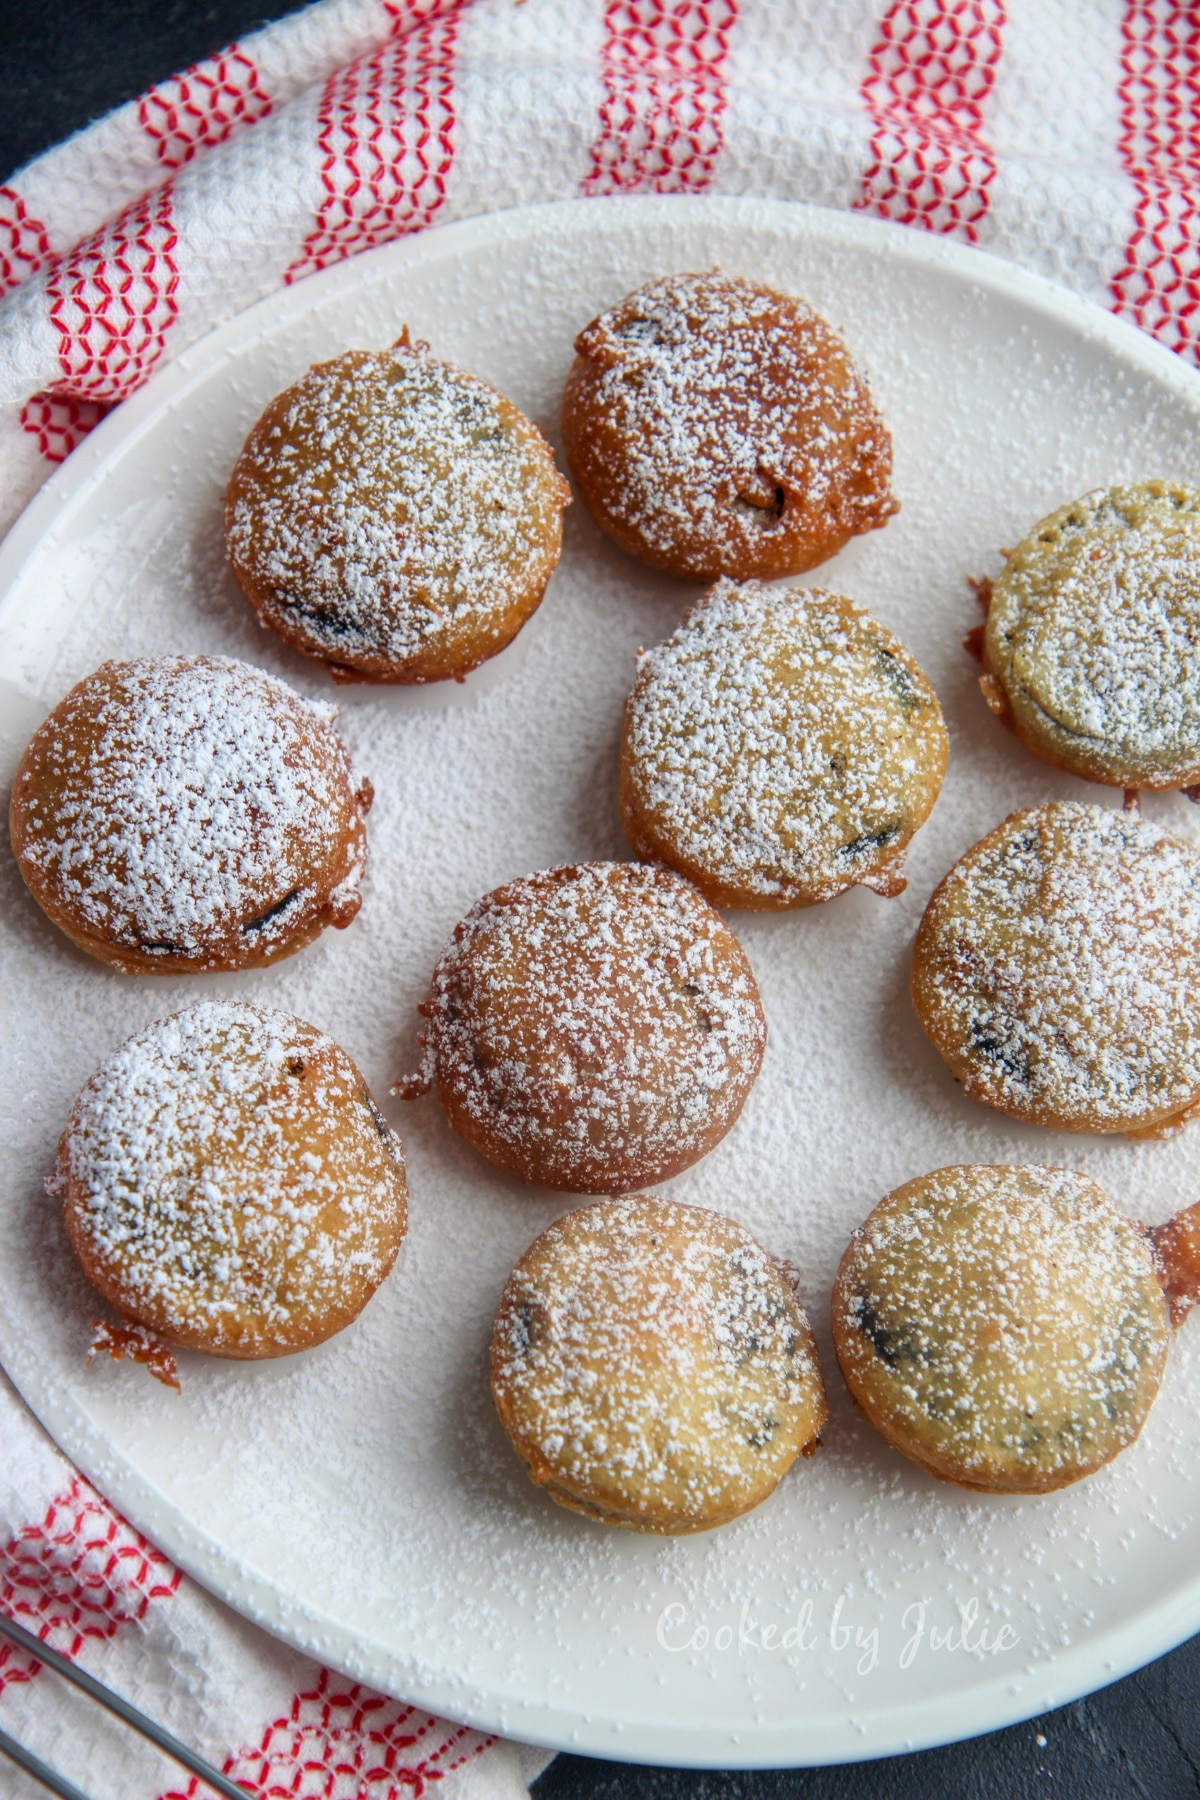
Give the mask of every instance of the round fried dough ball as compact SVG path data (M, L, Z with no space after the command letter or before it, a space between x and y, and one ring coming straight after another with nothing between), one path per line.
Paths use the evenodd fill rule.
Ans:
M899 507L890 494L891 440L842 339L800 299L717 272L677 275L642 286L580 332L563 402L563 434L571 476L592 517L622 548L657 568L696 579L774 577L800 572L829 558L852 536L882 525Z
M1148 1232L1120 1214L1093 1180L1069 1170L1039 1167L956 1166L910 1181L884 1198L854 1235L841 1261L833 1296L834 1343L842 1372L861 1411L887 1441L930 1473L973 1489L1044 1494L1093 1473L1136 1439L1158 1390L1165 1366L1170 1326Z
M490 385L408 343L406 334L394 348L380 353L353 351L315 367L271 402L251 432L231 476L225 502L226 544L235 575L262 622L301 652L324 662L336 679L412 683L459 678L507 645L537 608L561 550L561 513L571 496L537 427Z
M562 1506L608 1524L669 1535L706 1530L753 1508L768 1496L799 1453L814 1450L827 1413L814 1340L795 1294L793 1274L732 1220L703 1209L650 1197L600 1202L569 1213L541 1235L517 1264L503 1292L491 1343L492 1392L501 1421L532 1480Z
M625 831L637 854L663 860L691 879L714 905L776 910L815 904L859 883L893 895L906 885L901 871L907 845L937 799L948 756L948 739L936 695L905 648L865 610L834 593L721 582L697 605L671 639L639 658L637 680L626 707L621 763L621 802Z
M433 973L426 1052L439 1099L453 1128L494 1164L523 1179L574 1192L615 1193L665 1180L706 1155L732 1126L759 1071L767 1030L753 974L736 936L691 886L667 870L617 862L558 867L508 883L483 897L459 925Z
M1066 1130L1161 1136L1184 1122L1200 1099L1200 854L1178 836L1140 818L1091 805L1063 802L1016 812L965 854L935 890L918 929L912 963L911 992L921 1025L969 1095L1025 1121Z
M68 693L35 733L18 767L9 811L12 846L26 884L49 918L84 951L124 972L165 974L256 967L284 958L313 940L326 925L346 927L358 910L366 853L365 815L373 798L369 781L355 782L347 752L333 726L336 707L303 699L282 683L241 662L205 655L107 662Z
M175 1346L232 1358L270 1358L318 1344L354 1320L391 1269L406 1228L406 1184L400 1141L384 1120L350 1057L316 1028L286 1014L238 1002L204 1002L135 1034L90 1078L75 1103L59 1145L53 1190L63 1198L70 1240L89 1280L121 1314Z
M1151 480L1138 485L1100 488L1044 518L1009 556L1003 574L993 583L984 640L983 694L1031 750L1046 761L1092 781L1133 789L1181 788L1200 782L1200 489Z

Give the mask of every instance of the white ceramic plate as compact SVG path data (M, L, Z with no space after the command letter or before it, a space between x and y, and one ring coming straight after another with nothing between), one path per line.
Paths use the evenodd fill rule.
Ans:
M944 795L911 852L909 892L889 902L860 890L800 915L734 918L758 975L771 1030L764 1070L738 1125L711 1157L669 1185L677 1197L727 1210L802 1270L832 1400L825 1446L752 1515L700 1538L664 1540L607 1530L558 1509L526 1481L493 1415L485 1376L490 1320L509 1266L568 1199L501 1178L450 1134L433 1101L389 1108L408 1149L413 1228L402 1264L354 1328L315 1352L259 1367L181 1357L182 1397L131 1364L84 1366L95 1302L40 1185L73 1094L98 1062L133 1029L212 990L262 996L323 1026L352 1052L379 1097L415 1057L416 1006L447 933L476 896L506 878L563 860L627 855L615 814L616 744L636 649L671 631L697 589L654 576L620 554L572 507L562 562L540 612L511 650L458 689L337 691L346 739L376 787L366 899L358 921L266 974L197 980L124 979L75 953L28 900L10 858L2 861L3 1165L0 1193L0 1349L6 1369L64 1448L136 1524L209 1588L280 1635L351 1674L477 1726L596 1754L692 1765L770 1766L861 1758L981 1732L1074 1697L1164 1651L1200 1625L1199 1323L1184 1327L1152 1419L1132 1450L1095 1479L1048 1499L985 1498L935 1483L886 1448L853 1413L828 1344L828 1291L847 1235L888 1187L948 1161L1055 1160L1088 1170L1132 1213L1161 1220L1198 1185L1200 1126L1167 1143L1137 1145L1023 1129L963 1099L917 1027L907 995L908 947L926 898L951 861L1016 805L1089 790L1031 759L986 713L960 639L978 617L966 584L1051 508L1104 480L1194 474L1200 376L1114 319L1003 264L913 231L772 202L638 200L571 204L485 218L389 246L278 294L187 351L92 435L40 494L0 551L0 672L9 769L37 719L104 656L200 649L248 657L315 695L329 692L324 675L259 630L223 565L219 497L235 454L264 401L318 357L393 340L403 324L513 397L552 436L575 331L645 277L716 264L802 293L847 334L894 435L900 516L809 578L864 601L908 643L941 695L953 743ZM1151 810L1185 831L1197 815L1172 795Z

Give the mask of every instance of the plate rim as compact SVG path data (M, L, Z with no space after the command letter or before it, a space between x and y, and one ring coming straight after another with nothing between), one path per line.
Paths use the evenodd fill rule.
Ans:
M1200 1628L1200 1573L1165 1599L1023 1671L918 1703L891 1704L871 1712L869 1732L852 1710L821 1727L785 1722L736 1734L639 1718L616 1719L495 1689L484 1695L378 1644L365 1644L333 1616L283 1591L185 1513L110 1444L84 1410L38 1378L37 1359L24 1352L0 1292L0 1360L17 1390L65 1454L127 1519L198 1583L252 1622L342 1673L470 1726L549 1748L629 1762L716 1769L830 1766L930 1748L1014 1725L1107 1685L1169 1651ZM957 274L974 287L1006 298L1106 347L1200 413L1200 372L1131 324L1076 293L985 250L860 213L761 197L653 195L555 201L486 213L426 229L360 254L272 293L193 340L107 417L39 488L0 543L0 632L28 562L54 541L59 521L105 479L106 470L227 353L344 288L355 290L432 257L468 256L476 250L605 211L647 221L685 207L695 214L771 226L839 247L877 251L890 261ZM805 1732L822 1740L806 1748Z

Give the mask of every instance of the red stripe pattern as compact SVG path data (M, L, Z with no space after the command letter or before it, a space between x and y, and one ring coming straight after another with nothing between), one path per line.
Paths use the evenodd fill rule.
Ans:
M885 218L976 241L997 167L983 134L984 112L1000 62L1005 14L1004 0L893 0L880 23L861 94L872 121L871 159L855 206Z
M179 1572L103 1502L89 1484L77 1476L63 1494L51 1502L40 1522L25 1528L0 1547L0 1608L63 1655L75 1658L87 1639L111 1639L121 1625L142 1619L152 1601L172 1597L180 1582ZM15 1646L0 1640L0 1688L32 1680L43 1666Z
M223 52L150 89L140 100L138 111L139 124L153 142L158 160L167 171L185 166L198 151L214 148L238 131L257 122L271 111L271 100L262 85L255 63L234 44Z
M600 127L582 188L586 195L644 192L673 193L701 191L711 183L723 142L726 67L730 37L737 18L737 0L609 0L605 10Z
M257 1744L244 1748L225 1762L222 1773L266 1800L304 1796L302 1800L419 1800L435 1784L496 1742L464 1727L448 1727L435 1718L322 1671L314 1689L296 1694L288 1714L268 1724ZM159 1800L205 1800L209 1791L193 1778L182 1789L170 1789Z
M328 1800L420 1800L430 1787L487 1749L496 1739L447 1723L321 1669L312 1687L295 1694L288 1713L268 1723L257 1739L226 1759L223 1771L265 1800L284 1796ZM122 1626L142 1622L152 1602L172 1599L181 1587L181 1573L111 1509L81 1477L76 1477L37 1523L24 1528L0 1547L0 1608L65 1656L76 1658L87 1640L111 1640ZM33 1681L43 1666L25 1652L0 1639L0 1688ZM162 1800L202 1800L208 1791L194 1780Z
M444 203L455 150L454 62L458 31L458 6L448 10L437 0L412 7L407 28L380 51L336 72L326 84L319 114L322 198L315 226L284 279L289 283L348 256L429 226Z
M66 458L112 408L112 403L79 399L71 395L60 395L50 392L40 392L31 396L22 409L20 419L23 429L37 439L40 454L49 463L58 464Z
M1119 94L1121 113L1120 157L1135 189L1134 221L1121 268L1112 281L1113 310L1196 362L1200 332L1200 16L1195 5L1168 0L1133 0L1124 10Z
M0 296L21 284L49 259L51 252L46 226L39 220L30 215L20 195L9 186L0 186Z
M116 402L143 385L162 355L166 335L178 314L177 240L169 184L135 203L58 263L51 272L47 287L51 323L58 335L62 380L53 384L53 391L95 401Z

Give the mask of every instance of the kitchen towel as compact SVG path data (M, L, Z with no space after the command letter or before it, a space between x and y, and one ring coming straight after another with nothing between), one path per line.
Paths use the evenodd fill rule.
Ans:
M44 478L98 419L201 333L282 285L393 237L481 212L561 197L639 192L760 194L853 209L962 238L1071 286L1194 357L1200 322L1200 25L1194 6L1151 0L592 0L323 0L157 86L35 161L0 189L0 526L8 523Z
M62 1457L0 1373L0 1609L141 1709L261 1800L461 1800L525 1800L527 1786L550 1755L450 1723L328 1671L234 1614L184 1575L122 1519ZM212 1792L25 1653L0 1638L0 1727L95 1800L210 1800ZM0 1755L0 1795L6 1800L39 1800L46 1792Z

